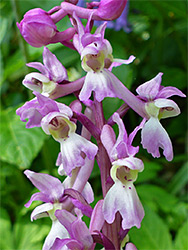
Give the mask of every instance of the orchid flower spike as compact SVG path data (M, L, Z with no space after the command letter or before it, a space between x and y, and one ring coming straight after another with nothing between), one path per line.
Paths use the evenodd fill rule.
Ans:
M51 112L42 119L41 124L42 128L46 134L51 134L55 140L59 142L61 146L61 163L63 166L64 170L67 175L71 175L72 170L77 167L83 166L85 162L85 157L87 156L89 160L93 160L98 151L98 147L94 144L83 137L75 133L76 129L76 124L71 121L64 113L58 112Z
M65 68L56 57L55 55L51 53L47 47L44 47L43 56L43 61L44 65L41 63L37 62L33 62L26 64L29 68L30 67L34 68L40 71L42 73L31 73L27 74L23 81L23 85L32 90L35 91L42 93L44 95L49 97L50 95L54 90L58 84L59 83L65 82L68 80L67 73L67 72Z
M113 186L110 188L105 197L103 207L104 218L108 223L112 223L115 219L115 214L119 211L122 217L122 226L123 230L128 229L134 226L139 227L141 226L141 222L144 216L144 211L142 205L140 201L133 183L137 178L138 172L143 171L144 167L143 162L139 159L133 156L138 152L139 147L133 147L132 142L138 130L142 128L143 124L135 128L128 138L128 136L122 121L118 114L114 112L113 119L118 125L119 129L119 135L116 141L115 139L115 135L112 129L109 125L104 125L101 134L101 140L103 144L107 151L112 163L112 167L110 173L111 178L114 182Z
M39 8L35 8L28 11L24 16L23 20L19 23L17 23L17 25L19 29L21 34L28 44L29 43L31 46L36 47L40 47L53 43L69 41L73 36L75 32L74 28L70 28L64 31L60 32L58 31L56 26L50 15L45 11Z
M148 116L148 120L145 124L142 130L141 135L142 140L141 141L143 148L147 149L148 153L151 153L153 157L160 157L159 147L163 149L163 153L167 160L170 161L173 159L173 150L171 141L166 131L160 123L160 119L176 116L180 114L180 110L177 104L174 101L167 99L173 95L177 95L182 97L186 97L180 90L174 87L165 87L161 86L162 77L163 73L159 73L158 75L149 81L139 86L136 90L140 97L145 103L145 110Z
M79 100L86 102L90 98L92 90L95 92L96 100L100 102L106 97L117 97L116 91L118 93L119 86L119 82L117 78L111 73L112 68L119 66L122 64L128 64L132 62L135 58L134 56L130 56L128 60L114 59L112 55L112 48L108 40L104 39L104 34L106 26L106 23L105 23L98 27L94 34L91 34L88 28L91 17L88 21L86 28L84 28L81 22L74 12L73 16L77 24L78 34L74 34L73 43L75 47L81 55L82 65L83 68L87 73L83 86L79 95Z
M27 102L21 107L16 110L16 114L20 116L21 121L26 122L27 120L26 128L39 127L41 126L41 121L44 116L51 112L57 112L61 111L65 116L72 117L73 113L71 109L67 106L65 104L59 103L43 95L38 92L34 91L33 94L37 97L33 99L32 100Z

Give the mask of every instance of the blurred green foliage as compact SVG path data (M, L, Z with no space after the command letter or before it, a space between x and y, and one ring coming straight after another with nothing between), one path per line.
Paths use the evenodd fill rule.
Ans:
M50 228L50 220L44 219L31 223L30 214L36 203L28 209L24 208L24 204L28 201L32 193L36 191L23 174L23 169L29 168L37 172L44 172L59 177L55 163L60 146L51 137L44 135L40 128L35 128L28 130L15 114L15 110L26 101L32 99L32 94L21 83L25 75L31 70L25 66L25 62L42 61L42 54L43 48L34 48L24 42L15 23L21 20L25 12L32 8L40 7L47 11L61 2L56 0L18 0L14 1L2 0L0 4L1 16L0 36L1 50L0 58L1 70L0 82L1 100L1 131L0 144L2 149L0 157L1 161L1 216L0 220L1 226L0 249L31 250L41 249L42 243ZM130 89L134 92L137 86L151 79L160 72L164 72L162 86L176 86L186 94L187 80L187 2L183 0L154 0L150 1L136 0L130 0L130 5L128 19L133 31L128 34L122 31L106 30L106 37L112 44L114 57L125 59L132 54L136 56L136 60L130 65L123 65L113 70L114 74ZM174 148L174 158L172 162L167 162L164 158L154 159L144 150L140 147L139 157L144 161L145 169L140 175L136 183L137 190L146 212L141 229L134 228L130 230L130 240L135 243L139 250L188 250L188 241L186 236L188 232L187 213L187 195L186 191L188 180L187 147L186 143L187 133L187 123L186 102L184 98L174 97L182 112L179 116L162 121L172 140ZM61 44L47 46L64 65L68 70L71 81L85 74L80 65L80 59L78 53L62 46ZM106 120L110 117L115 110L121 106L122 101L115 98L106 98L103 103ZM101 199L100 173L96 163L90 181L96 195L96 200ZM126 128L130 133L141 120L133 111L129 111L124 118ZM62 30L69 26L67 18L58 24L58 28ZM72 95L60 99L66 104L70 104L74 97ZM140 144L140 133L135 140L135 145Z

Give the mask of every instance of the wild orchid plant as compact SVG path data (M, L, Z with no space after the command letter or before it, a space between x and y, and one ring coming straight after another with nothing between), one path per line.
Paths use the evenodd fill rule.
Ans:
M87 3L87 8L77 4L79 0L67 0L47 12L39 8L28 11L21 22L16 24L24 38L30 45L37 47L44 46L43 57L43 63L35 62L28 63L27 66L34 68L41 73L36 72L28 74L23 81L23 85L31 90L36 97L26 103L18 109L17 113L26 124L26 128L41 127L46 134L51 135L60 145L60 152L57 158L58 174L67 176L63 182L58 179L47 174L25 170L24 174L40 192L33 194L25 206L29 207L33 201L38 200L44 202L32 211L31 221L48 215L52 221L52 226L43 246L43 250L60 250L71 249L88 250L95 249L96 243L100 243L106 249L120 249L133 250L137 249L133 243L129 242L128 233L133 226L140 228L144 214L144 210L136 191L134 184L139 173L144 170L144 165L141 159L135 157L140 148L132 145L134 138L139 130L141 130L141 145L154 157L160 157L159 148L163 150L164 155L169 162L173 159L172 143L166 131L160 123L160 119L178 115L180 111L176 103L168 98L174 95L186 97L181 91L174 87L161 87L162 73L158 73L156 77L138 87L136 91L138 95L134 95L112 72L112 68L124 64L131 64L135 58L132 54L128 59L117 59L113 57L110 42L104 38L107 21L117 20L125 9L127 0L104 0ZM72 49L77 50L80 55L82 67L87 75L71 83L68 79L66 69L56 57L45 45L58 42ZM95 199L92 188L88 181L92 171L95 158L100 170L103 199L99 200L93 209L90 205ZM122 99L126 103L116 111L107 122L104 118L102 100L107 97ZM142 122L128 135L122 119L129 108L133 109L137 114L143 118ZM55 24L65 17L69 17L72 27L60 33ZM69 94L75 94L75 100L68 106L55 100ZM100 21L101 25L91 34L94 20ZM82 219L83 214L91 218L89 228ZM83 125L80 134L76 132L78 120ZM117 138L111 125L117 124L119 131ZM87 25L84 27L81 21L82 18L87 19ZM91 141L91 136L95 138L96 144Z

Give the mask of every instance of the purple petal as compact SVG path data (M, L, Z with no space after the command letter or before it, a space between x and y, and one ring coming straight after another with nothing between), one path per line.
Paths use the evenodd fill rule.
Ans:
M139 130L142 129L146 121L145 117L140 124L140 125L136 127L130 135L129 134L128 142L127 144L129 145L128 150L128 154L134 156L137 152L138 154L139 148L139 146L136 147L132 146L132 143L134 138Z
M125 250L137 250L136 246L132 243L130 242L126 244Z
M39 218L46 217L48 216L48 213L47 212L53 209L53 204L51 203L46 203L41 205L40 205L36 207L33 211L31 215L31 221L35 220Z
M29 11L24 15L24 19L20 23L16 23L22 35L27 42L31 45L35 47L41 47L50 43L54 35L56 34L57 28L49 14L41 9L37 8Z
M85 31L85 29L80 19L77 17L76 12L73 12L73 15L72 15L76 22L77 26L78 33L80 37L81 36L84 35Z
M37 98L32 99L31 101L27 102L15 112L19 115L21 120L23 121L27 121L25 120L28 119L28 121L26 125L26 128L39 127L41 126L41 119L49 113L54 111L58 111L59 113L59 109L57 103L49 98L42 95L38 92L33 92L36 96ZM65 110L67 111L69 108Z
M70 119L72 117L73 113L72 109L68 106L62 103L57 102L57 105L60 112L65 115L69 117Z
M132 55L126 60L120 59L113 59L113 61L109 69L111 71L113 67L115 67L119 66L123 64L128 64L132 63L135 59L136 57Z
M141 125L137 126L129 136L128 140L128 144L131 145L132 145L133 140L139 130L142 129L146 121L145 117L140 124Z
M92 208L91 207L86 201L82 195L81 193L76 190L69 188L70 189L66 189L64 194L67 195L69 195L72 199L73 204L83 212L86 216L91 217L92 212Z
M108 249L111 250L115 250L115 248L113 244L110 240L110 239L107 238L104 234L100 232L96 232L95 234L92 234L92 236L94 240L95 243L99 243L99 244L103 245L106 250Z
M103 22L103 24L102 24L96 29L95 34L100 34L102 39L104 39L105 30L107 25L107 22Z
M30 206L32 202L38 200L38 201L49 202L51 201L49 196L43 193L39 192L35 193L31 196L31 197L29 201L25 204L25 207L29 207Z
M45 133L49 135L51 134L50 130L49 129L49 125L52 119L56 117L61 117L65 119L66 120L68 120L68 117L66 116L67 115L59 112L51 112L49 113L45 116L43 118L41 122L41 126ZM56 138L54 136L54 140L55 139L58 141L62 138Z
M73 236L71 229L71 226L73 222L78 218L76 217L72 214L69 212L65 210L56 210L55 215L60 223L64 226L70 235L71 239Z
M90 223L89 229L91 233L95 233L95 231L100 231L102 229L104 222L104 218L102 209L103 205L103 200L99 200L95 206L92 213Z
M114 151L113 149L111 156L112 154L112 157L113 161L117 159L121 159L129 156L129 151L128 144L122 141L120 141L119 144L118 143L115 147L114 145Z
M99 102L100 102L106 97L117 97L116 90L117 88L118 90L118 81L116 77L108 70L107 69L103 69L103 70L99 72L95 72L91 71L87 73L84 84L79 95L79 99L82 101L86 101L90 98L92 90L93 91L94 91L96 96L96 100Z
M167 133L160 123L158 119L153 117L151 117L145 124L144 128L142 130L141 135L142 141L141 141L143 148L147 149L148 153L151 153L153 157L160 157L159 147L163 149L163 153L167 160L170 161L173 159L173 153L172 144L170 139Z
M62 195L63 195L64 191L63 185L62 184L60 180L54 177L47 174L40 173L36 173L32 171L28 170L25 170L24 173L30 180L33 184L36 187L43 193L48 196L50 200L54 201L55 200L59 200Z
M39 104L40 104L42 112L42 114L46 114L45 115L50 112L55 111L59 111L57 104L55 101L39 93L34 91L33 93L37 98Z
M94 200L94 195L93 190L89 182L87 182L82 192L83 197L84 197L89 204L93 202Z
M79 35L77 34L75 34L73 38L73 44L76 49L77 50L80 55L81 53L81 52L83 48L83 47L80 42Z
M41 114L38 110L38 103L36 98L35 98L30 101L27 102L21 107L16 110L16 114L19 116L20 116L21 121L25 122L27 121L26 128L39 127L42 119L42 115ZM27 120L25 119L28 119L28 122Z
M83 47L82 49L83 49L87 46L95 42L98 44L99 43L101 43L101 36L99 35L97 35L89 33L84 33L86 34L82 35L81 40L80 40Z
M91 235L89 230L86 225L82 220L78 218L78 219L73 222L71 226L71 229L74 236L74 239L78 240L84 247L84 249L91 249L91 248L93 244L93 239Z
M49 72L49 76L50 80L54 80L53 81L58 83L64 80L67 80L67 72L65 68L59 61L54 54L51 53L47 47L44 47L43 56L43 61L44 65L48 71Z
M84 26L83 25L80 20L77 16L75 12L74 11L73 15L72 15L76 22L77 26L78 34L75 34L73 38L73 43L78 52L81 54L81 52L83 48L83 46L81 42L81 39L85 32Z
M72 199L72 202L75 207L79 209L82 213L83 214L90 218L92 213L92 208L89 206L84 204L78 200L74 199Z
M98 148L96 145L87 140L83 137L80 136L75 133L71 133L68 138L64 141L65 140L59 140L60 144L61 144L62 162L64 169L68 176L69 175L70 175L72 170L76 167L83 166L85 162L85 160L82 156L82 153L86 153L84 154L89 158L87 159L93 160L96 154L97 154Z
M53 222L52 220L52 226L50 231L48 235L45 240L42 250L47 250L51 249L52 245L53 245L56 238L64 239L69 237L69 235L67 231L63 225L61 224L60 223L58 220L54 220Z
M114 113L114 115L112 117L113 121L118 125L119 130L119 134L115 144L111 152L111 158L114 160L118 158L120 158L127 157L128 155L127 140L128 138L126 130L123 122L118 113Z
M70 241L70 239L62 239L56 238L54 242L52 248L51 246L51 250L68 250L68 246L67 248L66 243Z
M74 173L73 176L71 178L73 177L74 181L74 185L72 182L72 188L80 192L81 192L82 195L89 204L93 202L94 200L94 194L91 185L87 181L91 174L93 168L94 162L94 160L90 160L87 158L85 158L85 165L80 168L75 180Z
M81 55L81 61L84 57L85 56L89 54L97 55L99 53L100 49L100 47L98 46L96 47L93 43L88 45L82 50Z
M107 152L109 156L110 157L111 157L110 153L111 153L113 147L116 141L116 136L114 131L112 127L108 125L104 125L102 129L100 138L101 138L102 143L107 151Z
M99 8L97 10L97 15L104 20L113 20L119 17L121 14L126 5L127 1L125 0L120 1L108 0L101 0L99 4ZM95 2L94 2L95 4L97 3Z
M153 101L155 102L154 103L156 107L160 108L160 117L163 118L171 117L176 116L180 114L180 110L178 106L174 101L167 99L157 99Z
M140 229L142 219L143 219L144 215L144 211L141 203L139 199L134 186L133 186L131 182L127 187L123 186L121 182L117 181L109 190L104 199L103 210L105 220L109 223L111 223L114 221L116 212L118 212L119 211L122 217L122 226L123 230L131 228L135 226Z
M112 117L113 121L118 125L119 130L119 134L116 142L117 144L121 141L127 142L128 136L127 137L127 132L124 125L123 121L120 117L118 113L114 113Z
M132 170L139 170L137 171L142 172L144 168L144 164L143 164L142 160L141 160L138 158L131 156L123 159L119 159L113 162L113 165L121 166L125 166Z
M80 244L77 240L69 239L63 239L61 240L58 238L57 237L51 249L52 250L76 250L74 249L78 250L82 250L83 248L82 244Z
M36 62L32 62L25 64L29 67L35 68L36 69L42 73L40 74L42 74L47 77L49 78L49 74L47 69L46 68L42 63Z
M157 98L168 98L175 95L182 97L186 97L186 95L181 91L175 87L167 86L169 87L162 87L157 96Z
M40 93L42 92L42 84L43 82L48 83L49 81L49 79L43 75L39 73L38 73L34 72L36 73L31 73L26 75L22 83L23 83L24 86L33 91L36 91ZM34 78L34 82L33 80ZM36 84L35 82L36 80ZM37 82L38 80L38 84Z
M159 73L158 75L149 81L148 81L141 85L136 89L136 91L139 95L139 96L145 100L152 100L157 96L159 92L162 79L162 77L163 73Z

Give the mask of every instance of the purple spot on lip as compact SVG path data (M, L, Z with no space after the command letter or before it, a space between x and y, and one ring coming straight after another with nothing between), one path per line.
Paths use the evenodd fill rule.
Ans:
M132 181L132 179L128 179L128 181Z
M125 188L125 186L122 187Z
M131 189L131 187L128 188Z
M125 176L124 179L127 180L127 176Z

